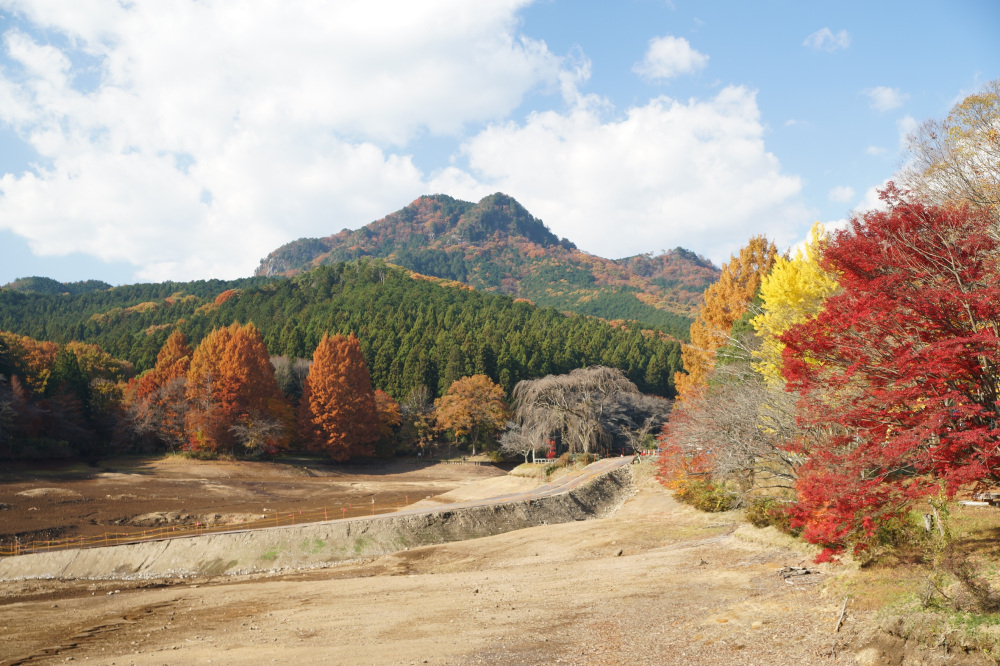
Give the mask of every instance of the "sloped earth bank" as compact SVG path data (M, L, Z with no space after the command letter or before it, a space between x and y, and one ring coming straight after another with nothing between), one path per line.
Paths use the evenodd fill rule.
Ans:
M544 525L465 541L425 546L312 570L140 581L17 581L2 583L1 623L3 664L85 662L106 664L271 663L334 664L864 664L901 663L905 652L897 645L871 643L873 617L848 610L840 633L835 631L843 600L823 594L832 576L851 575L840 568L809 567L818 572L785 580L781 568L806 564L809 555L784 535L743 525L736 514L702 514L674 502L669 494L644 481L638 494L611 515L593 520ZM977 663L940 652L909 656L906 663Z
M631 474L625 460L607 459L571 473L530 493L523 491L497 497L487 503L465 502L453 504L447 509L433 508L408 509L391 515L179 538L117 546L38 553L0 559L0 581L22 578L92 578L145 579L167 576L242 574L275 569L297 569L351 559L381 555L418 546L477 538L532 526L573 521L604 515L619 506L631 489Z
M5 463L0 469L0 546L39 540L98 536L110 531L135 532L143 528L169 525L186 526L242 522L268 516L329 509L335 512L346 506L369 506L373 495L380 513L458 488L471 481L505 477L505 472L493 466L451 465L402 461L373 461L368 464L342 464L307 458L289 458L277 462L201 461L175 456L105 460L94 466L77 463Z

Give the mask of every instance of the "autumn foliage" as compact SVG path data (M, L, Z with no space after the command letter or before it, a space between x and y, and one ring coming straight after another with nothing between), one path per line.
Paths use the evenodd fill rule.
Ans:
M751 239L745 247L723 267L720 279L706 290L704 305L690 330L691 342L681 348L685 373L675 374L675 384L679 399L698 394L707 384L709 375L715 364L715 352L728 342L728 336L735 322L743 316L761 283L762 278L769 273L777 257L776 246L762 235Z
M347 337L326 334L316 349L300 403L299 420L299 432L302 442L314 450L325 452L336 460L344 460L355 455L372 455L375 443L380 437L379 416L368 370L358 339L352 334Z
M172 449L186 441L185 423L186 407L186 382L193 351L188 344L186 336L181 331L173 331L158 354L156 364L150 371L131 381L125 395L133 429L144 435L148 435Z
M456 380L442 397L435 401L436 418L439 429L452 431L457 437L468 438L475 456L477 442L483 433L496 431L503 425L509 414L506 404L503 389L485 375L475 375Z
M784 373L790 389L799 392L815 417L838 425L837 435L805 452L809 457L797 486L799 500L794 514L806 537L836 550L873 534L882 518L900 514L910 499L937 489L939 481L949 495L966 483L1000 482L1000 246L990 214L967 207L938 207L904 199L892 186L882 195L889 209L853 218L850 228L835 235L824 252L823 267L837 274L841 289L815 318L791 328L784 335Z
M193 355L187 374L187 399L190 407L187 415L188 447L195 450L222 451L234 451L238 442L232 427L244 423L268 419L290 426L291 412L277 385L267 351L259 332L253 324L241 325L235 323L228 327L215 330L205 337ZM277 437L270 443L274 446L282 445L286 439Z

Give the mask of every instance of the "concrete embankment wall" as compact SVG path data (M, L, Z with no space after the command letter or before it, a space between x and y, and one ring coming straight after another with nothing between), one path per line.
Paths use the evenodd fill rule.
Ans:
M389 515L241 532L209 535L109 547L69 550L25 555L0 559L0 580L35 578L77 579L138 579L195 575L213 575L311 567L335 562L381 555L413 547L476 538L544 524L552 524L605 516L619 506L633 489L630 465L615 469L574 490L548 497L463 508L446 509L414 515Z

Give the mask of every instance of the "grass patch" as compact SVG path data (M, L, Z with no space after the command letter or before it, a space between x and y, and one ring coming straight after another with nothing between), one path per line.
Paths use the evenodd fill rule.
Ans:
M311 540L309 539L304 540L300 545L300 550L308 554L316 554L321 552L326 545L325 541L317 538Z
M508 473L509 476L539 479L544 477L545 465L530 463L522 463Z
M260 559L265 561L272 562L277 559L279 554L279 550L277 547L273 547L260 556Z
M833 577L827 585L826 594L835 598L850 597L852 609L878 612L881 626L891 626L904 637L933 648L947 637L948 644L968 646L995 660L1000 656L1000 612L997 607L1000 596L1000 565L997 560L1000 555L1000 510L982 507L969 507L955 504L947 507L948 518L945 522L950 539L941 539L936 529L929 535L923 533L922 514L932 512L929 505L918 506L909 518L920 527L921 535L893 549L877 560L861 566L848 560L841 575Z
M360 555L364 549L372 543L372 538L362 536L357 539L354 544L354 550L355 554Z

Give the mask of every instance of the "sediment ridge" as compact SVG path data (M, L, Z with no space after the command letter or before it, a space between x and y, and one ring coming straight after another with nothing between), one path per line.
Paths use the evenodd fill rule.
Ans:
M478 538L545 524L553 524L602 517L616 510L633 491L631 465L619 465L580 485L567 484L565 492L500 498L433 509L413 509L367 518L354 518L317 523L203 535L107 547L75 549L10 557L0 560L0 580L47 579L139 579L234 574L313 568L349 560L367 558L427 545Z

